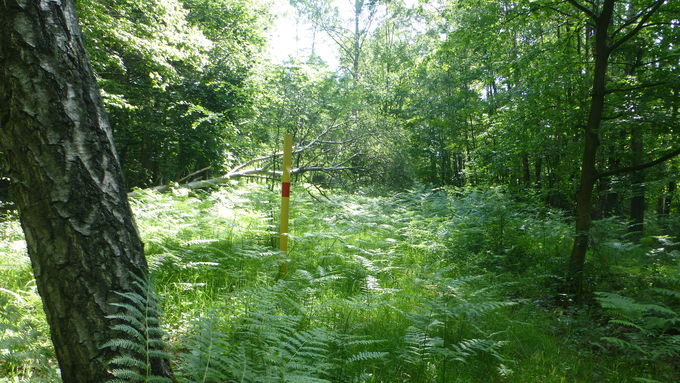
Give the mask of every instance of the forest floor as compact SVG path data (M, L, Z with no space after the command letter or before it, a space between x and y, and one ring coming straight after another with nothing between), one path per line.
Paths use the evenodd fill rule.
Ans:
M425 188L382 196L336 193L314 196L300 186L292 190L289 273L283 280L277 277L282 256L275 248L279 194L260 184L241 183L209 192L192 192L180 189L164 194L139 192L132 203L145 244L154 285L162 306L161 316L176 373L182 382L672 382L680 381L677 359L680 337L661 337L635 318L647 318L643 304L629 299L623 310L616 303L628 299L611 293L576 309L559 290L571 238L571 222L560 212L513 199L499 189L435 191ZM59 380L54 357L17 219L8 218L0 222L0 382L50 382ZM654 283L656 277L678 275L678 252L674 246L660 246L665 238L653 238L639 246L625 241L625 225L610 219L595 225L588 282L600 291L628 293ZM676 306L660 304L670 321L680 318ZM626 312L637 309L638 313L626 319ZM680 292L666 287L669 296Z

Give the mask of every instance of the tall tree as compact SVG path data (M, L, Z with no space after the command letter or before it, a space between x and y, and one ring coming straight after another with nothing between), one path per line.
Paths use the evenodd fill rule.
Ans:
M349 61L348 69L354 81L358 82L361 75L361 64L365 42L370 34L371 26L375 20L378 1L372 0L350 0L351 10L351 16L348 22L340 17L338 8L328 0L292 0L291 3L318 29L326 33L336 44L345 63Z
M253 118L254 89L251 77L258 60L267 21L265 4L250 0L75 0L77 10L84 32L85 44L102 94L117 145L118 152L128 186L142 187L176 181L199 169L209 168L208 173L219 174L229 166L224 159L229 156L238 158L249 151L251 143L261 141L256 130L243 128L244 122Z
M58 2L49 0L7 0L0 3L0 32L4 38L0 41L0 149L6 156L13 182L13 190L25 235L38 290L43 303L64 382L88 383L105 381L111 377L106 365L116 351L100 347L116 336L113 332L115 307L110 304L119 300L117 293L135 291L133 275L144 276L148 271L143 249L129 206L118 160L101 98L85 52L72 0ZM151 364L156 375L170 376L165 360L156 359Z
M618 9L619 13L631 14L631 9L638 9L626 18L617 16L616 0L607 0L595 3L589 2L583 3L578 0L567 0L573 7L586 16L594 34L594 43L592 49L592 58L594 62L592 72L592 85L587 122L583 127L583 148L579 186L576 196L576 232L570 257L568 274L570 289L577 294L581 294L585 259L589 241L589 235L592 219L593 188L599 176L596 166L598 150L601 138L600 129L606 109L605 101L607 93L608 71L611 54L634 37L644 28L650 26L646 23L659 9L666 0L655 0L641 5L628 2Z

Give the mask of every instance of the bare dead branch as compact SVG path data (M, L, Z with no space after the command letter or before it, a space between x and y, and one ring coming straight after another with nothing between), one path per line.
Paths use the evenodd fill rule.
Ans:
M314 139L307 144L297 149L293 150L293 154L301 152L316 144L326 135L332 130L345 124L344 122L332 125L327 128Z
M268 163L256 168L247 169L248 167L261 162L282 156L282 152L276 153L254 158L236 166L222 176L205 180L191 182L184 184L176 183L172 185L164 185L146 189L147 190L162 192L170 190L173 185L190 189L197 189L215 186L226 183L233 179L244 178L273 179L281 176L283 172L279 171L269 170L271 164ZM316 145L325 144L332 144L341 147L345 145L356 141L361 138L359 137L344 141L324 141L323 138L330 132L344 124L344 122L331 125L325 129L313 139L307 143L293 150L293 154L302 152ZM354 167L342 166L357 156L356 154L343 161L327 167L317 166L308 166L312 163L309 162L303 166L291 170L291 174L300 174L315 171L331 172L358 169ZM193 173L183 178L183 181L194 175L206 171L209 167ZM313 159L319 158L322 155L330 153L333 149L327 149ZM140 194L138 191L127 194L132 197Z
M212 166L208 166L206 167L191 173L183 177L176 182L181 183L189 179L194 176L202 173L212 168Z
M348 170L357 170L360 168L356 167L308 167L304 168L298 168L291 170L291 174L301 174L312 171L317 171L330 172Z
M255 158L254 158L236 166L229 171L228 174L232 173L236 174L242 169L246 168L258 162L264 161L283 156L283 152L278 152L271 154ZM292 153L294 154L302 152L305 150L318 143L320 143L321 139L331 131L336 128L343 125L345 123L340 123L332 125L327 128L315 138L305 145L301 147L294 149Z

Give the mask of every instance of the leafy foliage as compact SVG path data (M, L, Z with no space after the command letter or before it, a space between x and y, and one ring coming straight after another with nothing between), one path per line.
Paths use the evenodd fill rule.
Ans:
M404 255L395 239L375 241L382 236L400 238L410 220L397 218L416 206L407 204L400 206L399 199L358 197L320 204L314 199L297 196L292 221L294 246L291 255L291 276L289 281L275 281L272 274L262 270L276 271L276 256L268 250L270 231L266 230L269 220L265 214L276 194L251 183L231 192L223 190L198 199L179 190L172 195L145 194L138 205L142 230L149 234L147 242L153 272L163 284L167 316L188 349L182 356L181 375L192 381L242 380L247 381L306 381L360 381L374 375L377 379L401 379L409 374L405 358L410 344L406 335L410 327L420 327L427 317L448 318L450 329L430 328L438 336L445 336L449 350L457 350L458 362L446 357L452 363L489 358L489 363L496 364L502 342L486 339L487 334L475 326L464 331L469 338L452 337L450 331L470 318L477 318L481 327L487 312L503 310L510 303L489 299L493 288L464 287L466 283L481 281L480 277L457 280L446 275L451 269L441 270L437 287L424 289L413 277L423 281L434 277L429 270L403 274L405 269L421 270L428 262L402 264ZM448 207L440 208L425 214L447 214ZM324 231L312 232L303 228L324 226ZM241 244L239 236L249 237L249 245ZM324 209L324 214L307 214L318 209ZM456 299L450 295L455 285L457 290ZM187 217L192 217L192 225L186 226ZM438 207L435 199L426 202ZM303 254L322 254L311 258ZM434 375L426 374L422 379L429 379ZM414 232L412 240L420 240ZM428 297L414 298L425 293ZM402 366L395 370L390 365Z
M253 96L249 78L263 43L262 34L266 19L263 6L257 2L236 0L204 1L101 1L79 0L77 6L91 60L102 92L125 174L130 186L146 186L178 180L190 173L211 166L211 175L222 171L228 160L242 155L245 148L239 140L261 139L247 131L241 130L242 121L250 115Z
M110 349L117 355L108 362L114 378L109 381L113 383L136 382L163 383L172 382L170 378L154 375L153 364L162 359L168 359L172 356L165 351L167 344L162 338L164 333L160 325L159 314L157 310L157 301L152 284L148 279L133 275L135 292L115 293L121 297L121 302L110 303L111 305L119 309L118 313L106 317L118 322L113 328L121 337L112 339L103 344L101 348Z
M636 357L640 357L656 362L676 358L680 353L680 337L677 333L677 329L680 322L680 316L677 305L680 292L675 289L655 289L648 292L659 298L668 298L675 304L659 303L643 303L638 300L613 293L598 292L598 301L612 316L608 324L615 329L613 336L602 337L603 341L627 353L631 353Z
M0 382L5 382L2 377L8 377L7 382L14 377L21 377L37 383L49 382L59 379L58 369L54 360L54 350L49 338L49 330L32 274L21 229L15 215L11 214L0 218Z
M292 192L290 275L285 281L276 278L280 254L272 250L278 194L261 184L242 183L215 190L197 192L174 188L170 193L138 192L132 202L145 243L172 354L178 380L189 382L242 381L246 382L283 381L339 382L404 381L414 382L501 381L630 381L632 376L673 382L674 371L663 361L658 371L650 371L637 357L621 365L621 354L588 346L606 333L632 343L627 334L639 331L613 323L610 330L597 327L597 317L561 309L557 288L565 244L569 239L568 223L561 212L534 208L499 189L473 189L433 190L425 187L381 197L334 192L326 200L295 186ZM147 366L145 325L155 334L160 330L157 321L145 322L146 312L155 317L141 294L120 297L118 372L121 380L144 377ZM617 247L629 258L641 257L639 262L612 262L617 273L630 273L632 269L663 275L666 281L674 263L672 241L648 240L649 247ZM26 255L10 251L12 242L22 240L16 221L9 221L2 259L12 260ZM16 293L30 276L25 262L23 268L3 274L13 283L3 288ZM676 311L672 296L677 288L665 282L657 286L664 293L663 306ZM47 376L43 358L34 353L33 376ZM626 231L610 232L625 244ZM35 350L36 339L24 336L27 346ZM27 378L28 372L12 371L13 376ZM604 220L602 224L613 228L614 222ZM639 286L629 277L628 287ZM25 311L21 315L36 316Z
M214 329L220 323L216 316L201 319L195 325L196 333L190 338L189 345L192 351L184 357L186 362L186 377L195 381L210 381L233 380L248 382L327 382L328 370L327 357L330 339L329 334L322 328L300 331L301 317L280 311L288 304L296 305L290 298L284 284L278 284L272 288L259 291L252 296L254 304L238 323L230 326L229 333L222 333Z

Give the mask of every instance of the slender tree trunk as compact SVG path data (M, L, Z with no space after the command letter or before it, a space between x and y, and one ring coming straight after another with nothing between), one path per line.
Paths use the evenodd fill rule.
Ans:
M668 185L667 186L667 196L665 200L664 212L666 215L670 215L673 204L673 198L677 190L677 185L676 181L670 181Z
M359 68L361 31L360 29L359 22L364 1L362 0L355 0L354 7L354 28L353 55L352 59L353 61L353 68L352 73L355 84L359 79Z
M645 170L639 170L631 173L632 190L632 194L630 202L630 231L633 235L634 239L639 240L642 235L644 227L645 203ZM643 141L642 130L640 126L636 124L631 127L631 150L633 155L632 166L638 166L643 163L644 145Z
M528 189L531 185L531 171L528 153L524 152L522 156L522 160L523 180L524 184Z
M605 218L620 214L620 191L615 188L616 184L611 182L611 178L607 177L604 178L600 178L597 183L599 199L599 206L597 210L597 219ZM608 154L607 166L610 168L620 168L620 162L617 156L617 151L610 145L608 149L609 155ZM625 140L627 135L623 134L620 140ZM625 148L620 149L625 151Z
M593 75L593 83L588 120L584 130L584 148L582 157L579 187L576 196L576 208L575 225L576 231L568 268L569 290L580 298L582 289L585 258L589 243L589 231L591 227L591 217L593 189L597 177L596 166L596 159L598 148L600 144L599 130L605 107L606 79L610 50L608 43L608 28L612 19L614 0L605 0L603 5L601 14L595 18L595 38L594 55L595 63Z
M10 180L1 169L0 171L0 213L1 213L5 203L10 200L10 194L9 192ZM3 164L0 162L0 170ZM0 161L4 160L0 158Z
M453 178L452 173L451 152L443 147L442 147L440 152L441 156L441 165L440 171L441 177L441 185L451 185Z
M115 320L106 318L115 312L112 302L121 301L116 292L134 291L131 274L142 276L148 271L143 249L128 203L120 167L113 145L111 132L99 93L86 56L72 1L28 0L3 0L0 4L0 148L6 154L13 183L12 187L18 208L39 293L43 302L63 380L67 383L88 383L105 382L111 378L106 366L114 351L101 349L100 345L117 336L112 329ZM158 374L170 376L165 363L157 359L152 364Z
M662 215L669 215L671 210L673 195L677 189L677 185L675 181L671 181L663 187L660 195L657 201L657 214Z
M439 185L438 182L437 158L437 153L432 151L429 153L430 159L430 182L435 185Z

